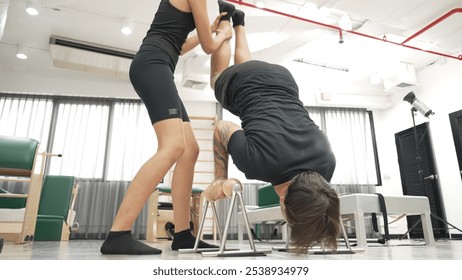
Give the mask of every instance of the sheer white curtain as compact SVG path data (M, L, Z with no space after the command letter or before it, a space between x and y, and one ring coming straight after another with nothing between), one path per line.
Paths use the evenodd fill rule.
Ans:
M63 162L66 154L72 154L71 159L75 161L74 166L68 163L60 165L68 169L81 178L92 178L88 180L80 179L80 185L79 198L76 205L77 219L80 225L79 231L73 234L73 238L104 238L109 231L111 227L120 204L126 192L130 182L142 164L153 155L157 147L155 135L146 110L143 104L137 101L114 101L107 105L64 104L57 119L56 138L63 143ZM136 220L132 230L134 235L141 239L145 237L147 212L144 208ZM77 117L85 110L85 117ZM76 143L72 144L73 140L68 137L75 138Z
M0 135L24 137L36 139L40 144L40 150L46 150L50 128L51 115L52 117L53 104L52 100L45 98L21 98L4 96L6 97L0 97Z
M108 157L108 166L106 180L111 181L131 181L138 170L145 161L152 157L157 149L157 140L145 106L139 102L116 102L114 106L112 126L110 137L110 141Z
M367 110L341 109L331 109L325 110L325 126L324 130L331 144L333 151L336 156L337 162L335 173L331 181L334 184L346 184L373 185L377 184L376 166L371 133L371 126Z
M78 178L97 178L102 179L104 166L108 125L109 105L105 104L84 104L64 102L59 104L51 152L58 154L62 154L62 158L53 157L50 161L49 174L74 176Z

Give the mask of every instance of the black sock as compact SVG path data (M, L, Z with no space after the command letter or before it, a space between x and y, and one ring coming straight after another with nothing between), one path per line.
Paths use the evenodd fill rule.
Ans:
M239 10L235 10L235 11L232 17L233 25L233 27L235 27L239 25L245 26L244 17L245 17L245 13L243 11Z
M225 20L230 21L230 20L233 15L235 10L235 6L222 0L218 0L219 10L220 13L224 12L228 12L227 13L225 16L221 17L220 21L223 20Z
M146 255L161 254L163 251L149 246L133 238L130 230L126 231L110 231L100 250L101 254L117 254L140 255Z
M172 250L185 249L190 249L194 248L196 238L194 237L189 229L183 231L175 233L173 239L173 241L171 247ZM219 246L214 245L201 241L199 241L199 248L219 248Z

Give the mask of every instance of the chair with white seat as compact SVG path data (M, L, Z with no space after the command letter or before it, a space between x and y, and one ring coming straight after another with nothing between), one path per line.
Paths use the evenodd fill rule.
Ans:
M377 194L368 194L358 193L356 194L352 194L340 196L340 209L341 215L353 215L355 222L355 231L357 242L357 246L361 248L366 248L367 246L365 219L365 213L374 213L381 214L381 210ZM401 196L384 196L387 214L391 214L420 215L422 223L425 245L434 245L435 243L431 220L431 212L428 198L424 196L412 196L405 195Z

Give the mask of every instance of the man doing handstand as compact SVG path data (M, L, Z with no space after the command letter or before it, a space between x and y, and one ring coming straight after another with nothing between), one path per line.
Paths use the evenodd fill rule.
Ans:
M231 56L230 41L225 42L211 56L211 85L215 92L215 96L225 109L240 118L242 127L229 121L219 121L215 126L214 141L215 181L211 184L220 185L227 179L228 155L231 155L234 163L249 179L255 179L271 183L280 198L282 212L291 230L291 240L296 249L305 252L316 243L322 243L328 248L336 249L340 223L339 200L337 193L328 183L333 175L336 162L328 140L324 134L312 120L299 98L298 87L294 79L288 70L281 66L251 59L246 37L243 11L236 10L232 17L233 26L235 33L235 44L234 65L228 67ZM230 22L223 22L219 24L230 24Z

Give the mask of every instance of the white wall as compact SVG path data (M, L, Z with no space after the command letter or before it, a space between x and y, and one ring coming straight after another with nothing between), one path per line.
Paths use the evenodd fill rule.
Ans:
M431 108L436 113L428 119L418 113L415 118L416 125L429 121L436 164L443 202L445 209L447 221L460 228L462 227L462 221L460 201L462 200L462 182L459 170L448 114L462 109L462 61L449 60L442 63L436 63L417 72L419 85L414 91L418 99ZM376 188L380 193L391 195L401 195L402 191L394 134L405 129L412 127L411 105L401 100L408 92L393 95L395 105L391 109L374 112L380 164L384 186ZM450 233L461 233L456 230L451 230Z

